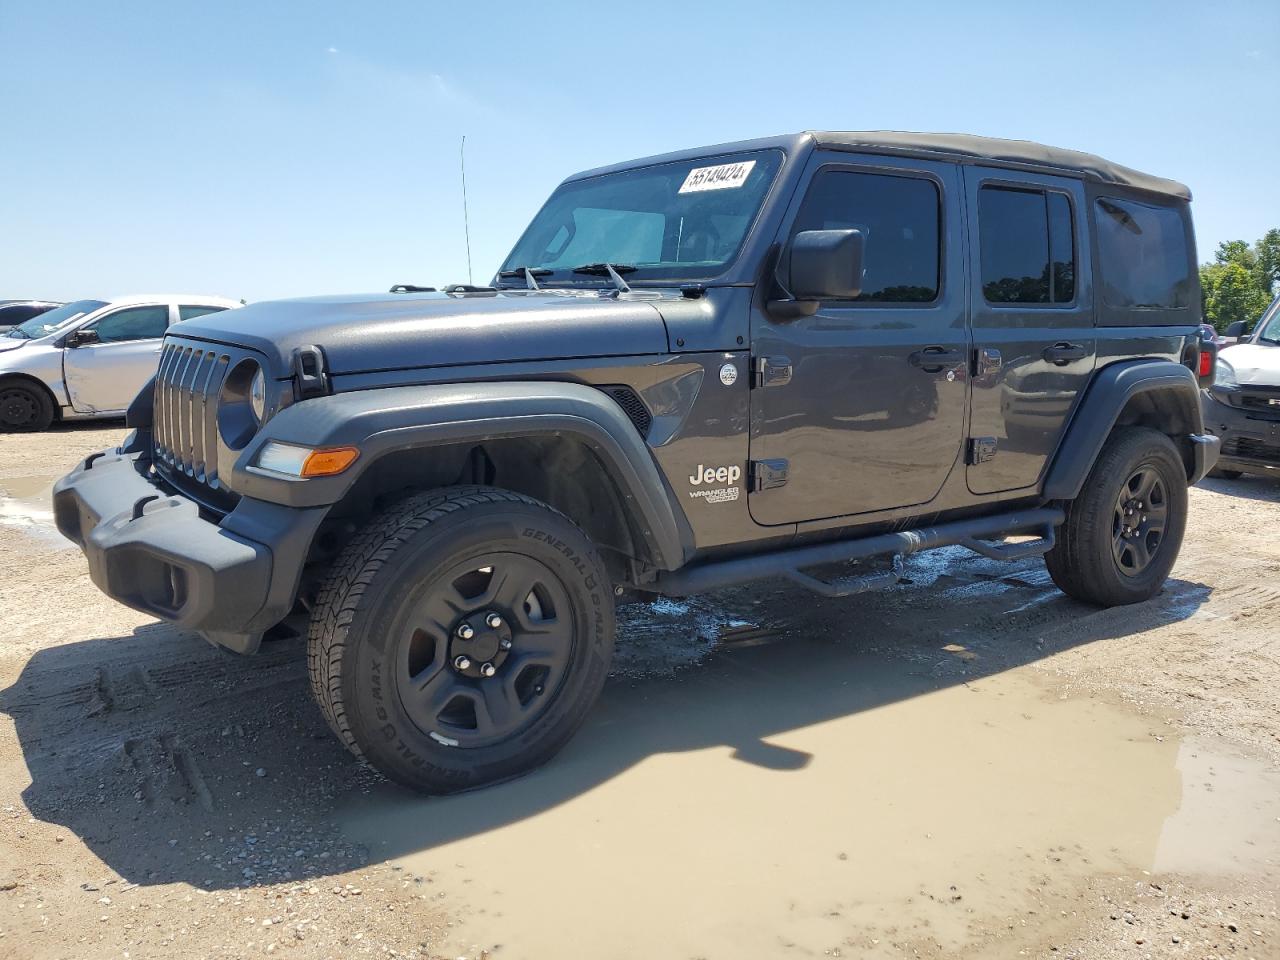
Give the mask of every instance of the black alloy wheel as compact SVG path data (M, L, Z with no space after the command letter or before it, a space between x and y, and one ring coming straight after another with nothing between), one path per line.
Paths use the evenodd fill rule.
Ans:
M1130 576L1141 574L1155 559L1160 549L1168 519L1168 499L1164 484L1158 472L1154 467L1145 466L1132 474L1121 488L1116 501L1113 522L1113 555L1119 570Z
M513 737L532 724L554 698L572 661L574 639L566 589L555 573L538 559L513 553L483 553L458 564L439 576L415 609L400 639L401 703L418 728L441 743L467 748L482 747Z

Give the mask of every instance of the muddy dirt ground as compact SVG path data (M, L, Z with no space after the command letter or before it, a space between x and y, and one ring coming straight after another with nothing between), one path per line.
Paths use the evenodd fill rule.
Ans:
M105 599L90 584L82 557L52 532L47 485L78 457L118 441L121 425L67 427L39 437L0 436L0 957L18 958L409 957L523 958L1006 957L1280 957L1280 480L1209 481L1192 492L1193 517L1181 558L1163 595L1141 606L1100 612L1065 599L1034 560L1005 566L951 550L910 560L911 583L880 594L826 601L778 584L623 610L615 674L587 727L552 765L515 783L440 801L413 796L360 767L334 743L307 697L301 649L286 641L244 661Z

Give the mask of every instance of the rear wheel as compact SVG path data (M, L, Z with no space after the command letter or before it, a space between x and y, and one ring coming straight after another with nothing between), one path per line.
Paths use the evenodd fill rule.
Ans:
M521 495L473 486L416 495L384 512L347 546L324 587L310 628L309 661L313 692L332 729L350 749L393 780L430 793L448 793L510 778L542 764L564 745L582 723L604 684L613 648L614 610L608 577L594 547L578 527L549 506Z
M0 430L11 431L39 431L47 429L52 423L55 413L54 404L46 392L36 385L19 381L0 382Z
M1129 427L1114 431L1096 461L1078 497L1069 506L1055 546L1046 556L1048 571L1059 588L1076 599L1105 606L1142 602L1159 592L1175 562L1185 529L1187 502L1185 466L1170 438L1150 428Z

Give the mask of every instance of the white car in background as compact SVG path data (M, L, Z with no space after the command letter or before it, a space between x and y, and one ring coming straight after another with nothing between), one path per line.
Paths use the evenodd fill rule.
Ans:
M119 417L156 370L165 332L172 323L240 306L240 301L219 297L180 295L139 295L108 300L78 300L32 318L0 336L0 431L44 430L56 419Z

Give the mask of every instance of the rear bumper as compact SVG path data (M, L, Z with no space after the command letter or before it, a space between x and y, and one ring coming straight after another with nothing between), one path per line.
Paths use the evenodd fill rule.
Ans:
M1280 420L1266 419L1216 400L1206 392L1202 396L1203 419L1206 431L1218 437L1221 443L1221 454L1216 465L1219 468L1255 473L1280 473Z
M93 582L107 595L135 609L204 634L210 640L244 653L255 651L262 632L284 618L291 609L308 548L324 511L291 508L255 501L243 503L220 522L203 517L196 503L172 492L147 475L141 455L111 451L89 457L54 486L54 515L59 531L84 551Z

